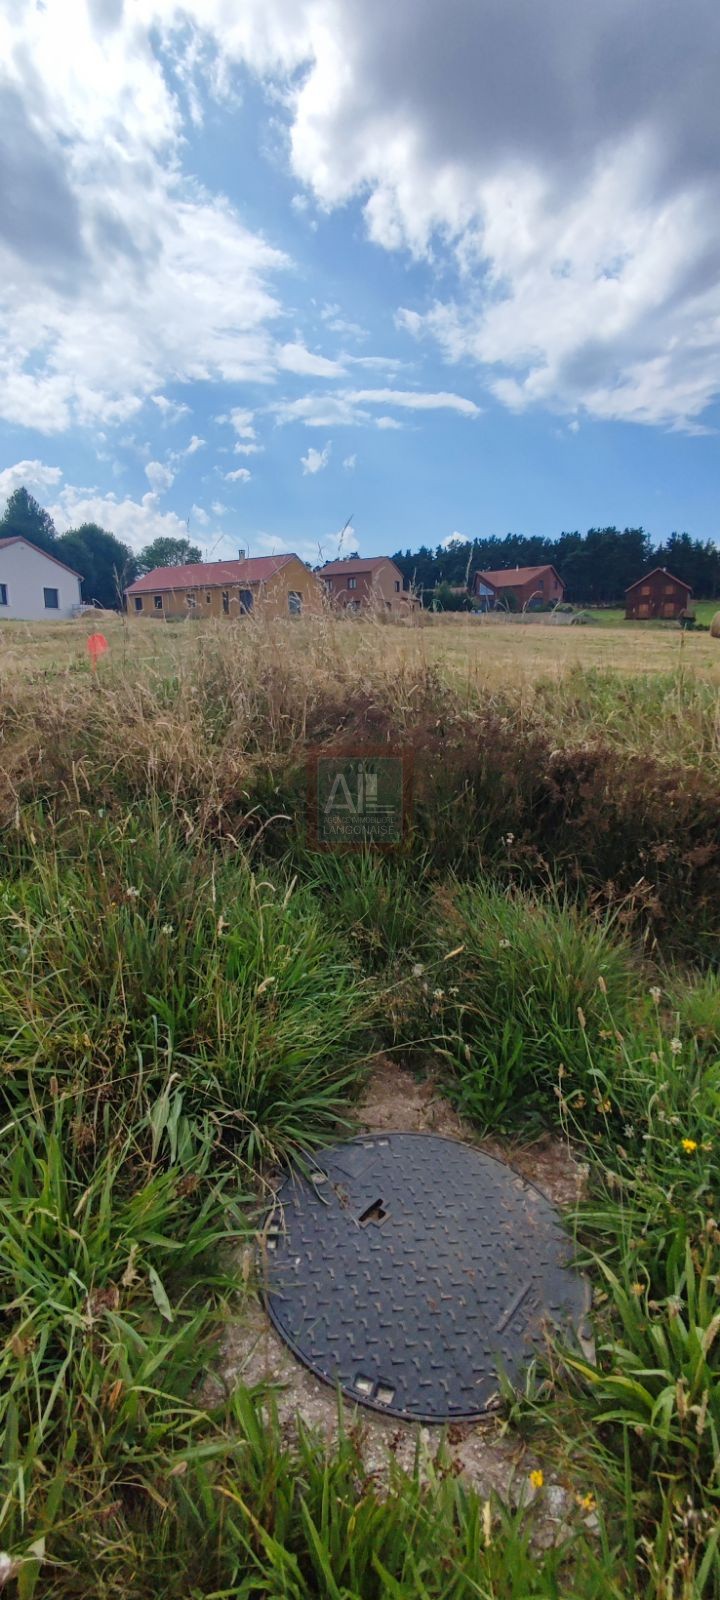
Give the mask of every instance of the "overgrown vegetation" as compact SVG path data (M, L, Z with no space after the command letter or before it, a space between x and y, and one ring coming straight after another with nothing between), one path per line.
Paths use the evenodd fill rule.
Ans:
M711 959L718 937L717 703L704 685L583 679L545 685L532 698L460 692L436 674L384 670L375 633L348 658L336 630L266 632L207 630L189 652L148 677L128 658L96 680L81 672L11 684L2 705L0 952L0 1333L0 1584L26 1597L228 1596L549 1600L711 1600L719 1595L720 1337L717 1130L720 1107L720 991ZM271 1395L236 1388L221 1401L210 1383L224 1324L240 1302L271 1162L346 1130L375 1051L382 1048L436 1082L479 1130L524 1141L545 1127L570 1140L590 1169L587 1194L571 1223L593 1287L597 1362L561 1348L506 1402L505 1419L570 1490L575 1511L567 1540L548 1552L532 1544L545 1490L520 1486L517 1508L482 1502L419 1442L415 1471L372 1477L350 1417L335 1447L301 1430L294 1442L281 1433ZM416 833L404 856L313 856L303 838L305 748L342 737L416 746ZM649 727L658 753L643 757Z

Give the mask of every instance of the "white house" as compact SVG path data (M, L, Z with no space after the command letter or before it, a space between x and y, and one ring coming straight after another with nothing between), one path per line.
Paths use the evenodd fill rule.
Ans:
M81 603L81 579L79 575L56 558L47 554L21 536L0 538L0 620L12 619L36 621L66 619L72 616Z

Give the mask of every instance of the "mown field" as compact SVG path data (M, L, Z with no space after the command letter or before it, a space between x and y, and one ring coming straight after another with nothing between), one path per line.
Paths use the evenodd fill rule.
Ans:
M0 632L0 1234L0 1584L19 1595L88 1600L252 1596L339 1600L554 1600L709 1600L720 1595L720 1199L717 1132L720 1107L720 645L706 636L455 623L414 629L336 623L146 628L109 622L110 654L92 676L84 652L85 625ZM438 1457L380 1477L368 1471L352 1415L336 1443L280 1428L268 1389L212 1386L224 1330L253 1291L252 1253L266 1181L282 1160L347 1131L378 1054L434 1081L471 1127L518 1147L549 1130L565 1139L589 1173L585 1195L565 1217L592 1285L596 1362L558 1344L504 1403L501 1426L544 1463L511 1503L479 1496ZM305 751L338 741L412 746L416 770L412 837L395 857L316 855L305 841ZM564 1484L574 1509L562 1542L545 1549L533 1541L549 1481Z

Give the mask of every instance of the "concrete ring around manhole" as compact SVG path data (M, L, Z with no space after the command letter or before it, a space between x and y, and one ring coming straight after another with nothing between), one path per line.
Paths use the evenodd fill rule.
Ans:
M571 1267L572 1244L553 1205L535 1187L502 1162L456 1140L421 1132L365 1135L307 1157L282 1183L264 1233L264 1292L267 1311L283 1340L311 1371L355 1401L397 1418L428 1423L476 1419L491 1407L498 1394L500 1370L516 1385L533 1358L545 1350L550 1328L588 1345L590 1292L586 1279Z

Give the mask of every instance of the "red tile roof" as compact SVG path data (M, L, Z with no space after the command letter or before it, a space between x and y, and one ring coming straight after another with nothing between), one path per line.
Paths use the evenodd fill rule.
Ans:
M291 554L202 563L196 563L177 566L158 567L140 577L127 588L126 592L131 595L187 588L218 587L237 584L250 585L265 581L276 574L289 560L300 559Z
M348 575L357 575L382 566L387 563L400 572L390 557L384 557L351 559L326 562L319 570L320 576Z
M657 573L661 573L672 582L683 588L690 594L692 594L692 587L680 579L676 577L665 568L656 567L635 581L626 589L625 593L629 593L633 589L639 585L645 583Z
M0 549L16 543L20 543L42 555L73 575L82 578L82 574L79 573L57 557L42 549L31 541L20 535L15 535L0 539Z
M511 587L531 581L549 571L553 572L560 582L559 576L550 564L546 563L537 566L502 569L491 571L481 571L475 575L487 581L495 588Z

